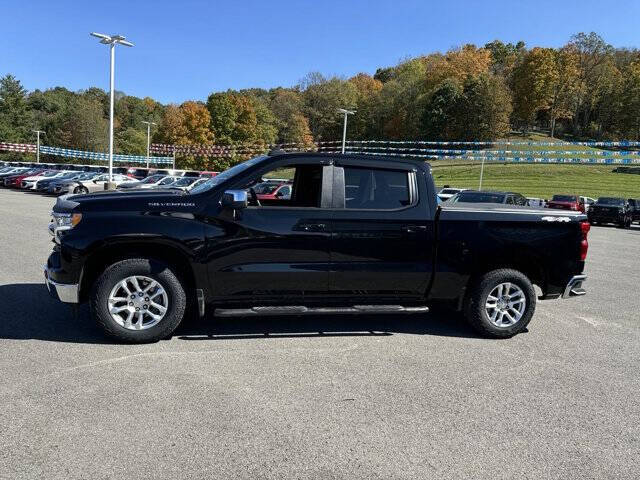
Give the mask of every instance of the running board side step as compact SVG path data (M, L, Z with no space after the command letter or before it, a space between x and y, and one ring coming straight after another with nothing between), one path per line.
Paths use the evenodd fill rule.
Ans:
M373 314L396 313L425 313L429 311L429 308L425 306L415 306L407 307L399 305L355 305L348 307L316 307L294 306L258 306L250 308L234 309L216 308L214 315L220 317L249 316L284 315L344 314Z

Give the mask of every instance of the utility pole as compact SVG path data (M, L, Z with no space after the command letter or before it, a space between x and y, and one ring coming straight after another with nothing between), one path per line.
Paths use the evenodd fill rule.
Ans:
M113 139L114 117L114 85L115 81L114 77L115 63L115 45L118 44L130 47L135 46L130 42L126 41L124 36L118 35L108 35L92 32L90 35L101 39L100 43L110 46L110 92L109 137L109 189L113 188L112 184L113 176Z
M348 110L340 108L338 111L339 113L343 113L344 115L343 135L342 142L342 152L344 155L345 151L346 138L347 124L347 119L348 115L352 115L356 113L356 110Z
M147 125L147 151L146 158L147 156L146 168L149 168L150 158L150 131L151 125L156 125L156 122L144 121L142 123Z
M40 163L40 134L47 134L43 131L37 130L32 131L37 134L37 149L36 153L37 157L37 163Z

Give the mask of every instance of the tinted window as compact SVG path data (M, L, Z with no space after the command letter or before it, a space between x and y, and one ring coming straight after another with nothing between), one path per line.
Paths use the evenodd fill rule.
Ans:
M563 195L554 195L552 198L553 201L570 202L576 202L577 200L577 196Z
M500 193L482 192L465 191L460 193L455 197L454 202L473 203L504 203L505 199L505 195Z
M345 183L345 208L358 209L395 209L410 205L410 200L408 178L408 173L405 171L344 167Z
M620 198L606 197L600 197L597 201L598 206L599 205L610 205L621 206L625 204L625 203L624 199Z

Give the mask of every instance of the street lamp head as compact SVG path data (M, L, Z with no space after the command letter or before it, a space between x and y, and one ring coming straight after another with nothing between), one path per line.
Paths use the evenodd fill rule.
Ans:
M338 111L339 113L348 114L355 114L356 112L356 110L350 110L339 108Z
M101 39L100 43L111 45L114 44L119 44L130 47L135 45L130 42L126 41L124 36L120 35L108 35L100 33L92 32L91 31L90 35Z
M142 121L143 124L152 125L157 125L157 123L148 121Z

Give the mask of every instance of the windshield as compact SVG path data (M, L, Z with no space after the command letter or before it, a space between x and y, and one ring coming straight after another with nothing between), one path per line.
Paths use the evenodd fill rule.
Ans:
M159 182L159 185L165 186L171 184L172 184L177 180L173 177L166 177L166 178Z
M228 169L211 178L205 182L191 190L192 195L207 191L225 181L268 158L265 154L261 156L255 157Z
M566 195L553 195L552 200L552 201L567 202L574 202L578 201L576 196Z
M503 203L504 201L505 195L500 193L480 192L470 192L461 192L450 200L455 203L457 202L468 203Z
M189 177L187 178L182 178L177 181L172 185L176 186L187 186L193 183L197 180L195 177Z
M147 177L143 180L140 181L140 184L146 184L155 183L165 177L162 175L153 175L148 177Z
M620 198L608 197L601 197L597 200L597 204L600 205L622 206L625 204L625 203L624 199Z

